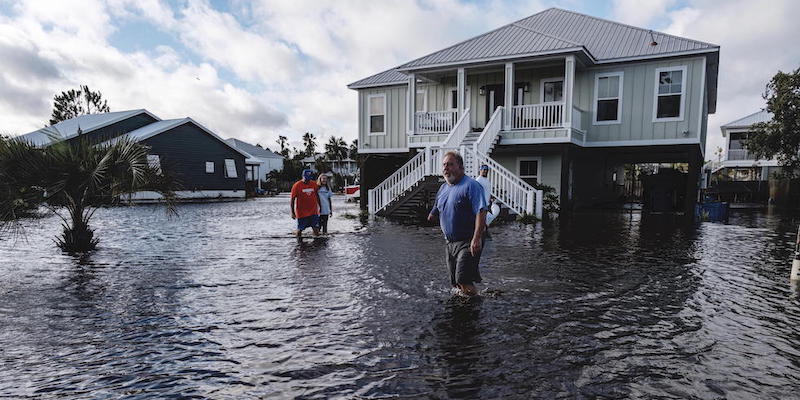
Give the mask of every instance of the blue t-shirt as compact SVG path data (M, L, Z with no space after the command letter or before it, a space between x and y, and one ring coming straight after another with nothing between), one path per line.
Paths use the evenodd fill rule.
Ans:
M331 212L331 198L333 194L327 187L321 186L318 190L319 201L320 207L320 215L329 215Z
M460 241L471 240L474 233L476 216L479 212L487 209L487 204L484 195L484 189L477 181L465 175L456 184L443 183L436 196L436 203L431 211L431 214L440 216L440 224L447 241Z

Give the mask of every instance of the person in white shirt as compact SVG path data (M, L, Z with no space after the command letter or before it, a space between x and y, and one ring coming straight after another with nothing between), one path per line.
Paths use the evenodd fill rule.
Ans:
M480 183L484 190L484 197L487 205L489 205L489 209L487 213L486 219L487 231L488 229L488 225L499 215L500 207L494 200L496 200L491 195L491 183L488 178L489 168L487 164L482 164L479 169L479 175L475 180Z

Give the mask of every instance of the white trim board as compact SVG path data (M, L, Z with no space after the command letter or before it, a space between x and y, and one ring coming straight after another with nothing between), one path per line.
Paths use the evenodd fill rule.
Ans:
M537 175L535 176L537 183L541 183L542 173L542 156L518 156L515 161L516 167L516 175L521 179L529 178L533 177L529 175L522 176L520 170L521 170L520 165L520 161L537 161Z
M686 118L685 109L685 104L688 91L686 86L687 76L687 65L679 65L681 66L661 67L655 69L653 100L653 105L652 122L671 122L682 121ZM675 71L681 71L682 75L679 111L679 115L676 117L657 118L658 97L660 72L671 72ZM666 95L675 95L673 92ZM703 118L701 114L699 118Z
M379 153L404 153L409 151L408 146L403 148L368 148L370 149L362 148L358 148L358 153L364 154Z
M386 93L378 93L374 94L368 94L366 102L367 114L367 136L385 136L387 132L388 110L386 98ZM371 98L383 98L383 114L374 114L377 115L383 115L383 132L371 132L371 118L373 115L371 112Z
M594 77L594 86L593 101L591 109L592 121L592 125L606 125L621 124L621 120L623 105L624 81L624 71L615 71L611 72L597 73ZM600 121L597 120L597 104L600 99L598 97L599 82L601 78L613 77L616 76L619 78L618 83L618 94L616 98L618 102L617 115L616 120ZM604 98L601 100L609 100L613 98Z
M686 139L673 139L651 140L636 140L614 141L588 141L583 145L586 147L612 147L635 146L665 145L686 144L700 144L699 138L688 138Z

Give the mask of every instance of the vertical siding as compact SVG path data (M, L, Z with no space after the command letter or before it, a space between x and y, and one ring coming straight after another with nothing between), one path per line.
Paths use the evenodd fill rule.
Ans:
M669 61L629 64L580 71L576 80L576 102L580 108L587 111L587 117L584 126L588 128L587 141L669 140L678 139L701 138L702 132L698 132L698 127L703 114L700 110L703 89L702 72L703 58L690 58ZM655 79L655 72L658 67L686 66L686 82L683 121L653 122ZM594 100L594 82L596 73L624 72L621 123L609 125L593 125L595 109ZM683 135L682 131L688 131L689 135Z
M369 145L361 147L367 149L393 149L402 150L407 147L406 122L406 86L392 86L379 88L359 90L359 143ZM386 97L386 118L385 127L386 133L382 135L368 135L369 125L368 101L368 96L375 94L384 94Z
M556 188L556 194L559 194L561 189L561 154L539 154L532 152L522 152L514 154L493 154L492 158L514 174L518 176L518 158L523 157L541 157L542 161L540 183Z

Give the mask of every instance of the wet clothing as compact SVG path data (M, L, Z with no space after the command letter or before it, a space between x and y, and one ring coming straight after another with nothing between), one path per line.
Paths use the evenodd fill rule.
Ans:
M329 216L330 215L320 215L319 218L319 225L321 229L322 233L327 233L328 230L327 227Z
M480 253L476 256L472 255L470 250L471 240L448 242L446 243L446 260L449 271L451 284L454 288L459 284L470 284L478 283L482 281L479 270Z
M487 208L483 187L473 179L465 175L459 181L452 185L446 182L441 185L436 197L436 203L431 211L432 215L439 216L441 228L448 242L467 241L472 239L474 232L476 215Z
M309 216L297 219L297 230L302 231L307 228L318 228L320 225L320 216L315 214Z
M331 214L331 200L333 193L328 187L322 186L318 188L318 193L320 208L320 215L327 215Z
M317 193L318 187L317 183L314 181L303 182L302 180L297 182L292 186L291 193L291 198L296 199L295 208L295 215L298 220L310 216L319 214L319 201Z

